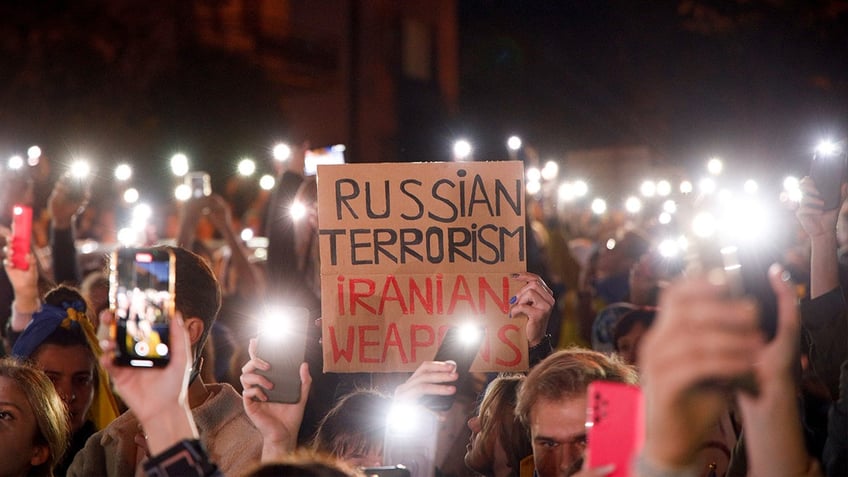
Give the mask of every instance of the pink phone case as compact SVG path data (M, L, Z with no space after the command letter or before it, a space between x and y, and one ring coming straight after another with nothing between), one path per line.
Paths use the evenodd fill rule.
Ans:
M11 245L11 261L14 268L22 270L29 270L29 264L26 257L30 251L30 247L32 228L32 207L17 204L13 206L13 219Z
M616 469L607 477L629 477L633 460L641 450L644 440L644 411L641 390L637 386L605 381L597 381L589 384L587 395L587 420L586 424L588 445L588 467L593 468L614 463Z

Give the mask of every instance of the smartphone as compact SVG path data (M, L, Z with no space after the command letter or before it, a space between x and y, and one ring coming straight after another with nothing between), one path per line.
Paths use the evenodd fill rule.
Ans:
M185 176L184 183L190 187L193 199L210 196L212 192L211 185L211 179L209 174L205 172L190 172Z
M411 477L410 471L403 465L396 465L394 466L389 466L371 467L363 468L362 471L366 477Z
M839 147L837 148L823 148L817 149L812 158L809 176L813 179L818 190L821 198L824 202L823 210L832 210L840 207L842 201L841 192L841 186L845 178L846 160L846 151Z
M595 381L589 384L587 392L587 418L586 423L588 464L590 468L611 464L615 464L615 470L607 477L625 477L629 475L629 469L634 458L641 450L645 438L643 401L640 388L633 385L607 381Z
M310 176L317 174L317 165L345 164L345 158L344 154L345 150L345 146L340 144L330 146L307 150L304 159L304 175Z
M456 363L456 370L459 375L458 379L455 383L461 382L468 378L471 366L478 352L484 336L484 331L482 327L470 324L459 326L451 326L446 332L433 360L438 361L446 361L451 360ZM437 395L423 395L418 402L431 409L437 411L446 411L454 404L456 394L447 396Z
M117 343L115 361L119 365L145 368L166 366L170 359L170 322L175 310L174 294L175 280L175 258L173 252L166 248L119 248L113 252L110 264L110 306L115 316L113 335Z
M31 247L32 221L32 208L25 205L17 204L13 206L13 217L11 243L11 263L14 268L22 270L29 270L29 265L27 259L27 255L30 251Z
M299 401L301 396L301 383L299 369L305 358L305 353L307 338L307 327L310 320L310 314L308 309L301 307L286 306L275 308L266 312L260 323L260 330L257 340L256 355L271 365L268 371L257 370L256 373L266 377L274 384L273 389L262 388L270 402L289 403L295 403Z

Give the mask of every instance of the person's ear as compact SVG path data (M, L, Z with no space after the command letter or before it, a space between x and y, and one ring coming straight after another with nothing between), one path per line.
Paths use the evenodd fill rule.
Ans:
M44 445L38 445L33 448L31 459L30 463L32 467L36 467L46 463L50 456L50 451L48 446Z
M188 331L190 342L193 347L198 343L205 329L205 324L200 318L192 317L184 320L185 326L187 331Z

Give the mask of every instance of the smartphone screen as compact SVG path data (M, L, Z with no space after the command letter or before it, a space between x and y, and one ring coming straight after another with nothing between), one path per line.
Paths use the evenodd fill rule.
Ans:
M835 150L817 151L813 156L810 168L810 176L814 181L821 198L824 202L823 210L832 210L840 207L842 201L841 192L841 185L844 179L846 164L846 152L835 148Z
M592 468L610 464L615 464L615 470L607 477L623 477L627 476L634 457L639 453L644 442L644 411L642 403L642 394L639 387L621 383L605 381L590 382L587 392L587 417L586 426L587 434L588 466Z
M13 218L11 244L11 263L14 268L22 270L29 270L29 265L27 259L27 255L30 251L32 227L32 207L17 204L13 206Z
M458 382L467 379L471 366L477 354L484 335L483 329L476 325L454 326L448 329L438 350L433 361L454 361L457 365L456 370L459 375ZM420 403L433 410L442 411L449 410L455 400L455 395L446 396L436 395L426 395L421 397Z
M205 172L190 172L185 176L184 183L190 187L192 196L195 199L209 196L212 192L210 175Z
M265 376L274 384L273 389L263 389L270 402L295 403L300 400L301 390L301 383L299 371L300 366L304 361L307 336L307 325L310 320L309 310L305 308L285 306L269 309L261 320L256 353L258 357L270 364L270 369L266 371L257 370L256 373Z
M345 155L344 157L345 146L341 144L314 149L307 150L305 154L304 163L304 175L315 175L317 172L317 166L322 165L345 164Z
M137 367L161 367L167 365L170 357L169 328L171 318L174 313L175 258L172 251L164 248L120 248L113 253L110 265L110 304L115 315L116 363L121 365Z

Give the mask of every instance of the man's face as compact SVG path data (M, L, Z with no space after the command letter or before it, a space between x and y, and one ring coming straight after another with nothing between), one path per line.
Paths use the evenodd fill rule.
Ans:
M584 395L565 397L555 400L541 398L530 408L530 430L535 468L539 477L548 477L569 476L580 470L586 445L586 433L585 429L587 400Z

